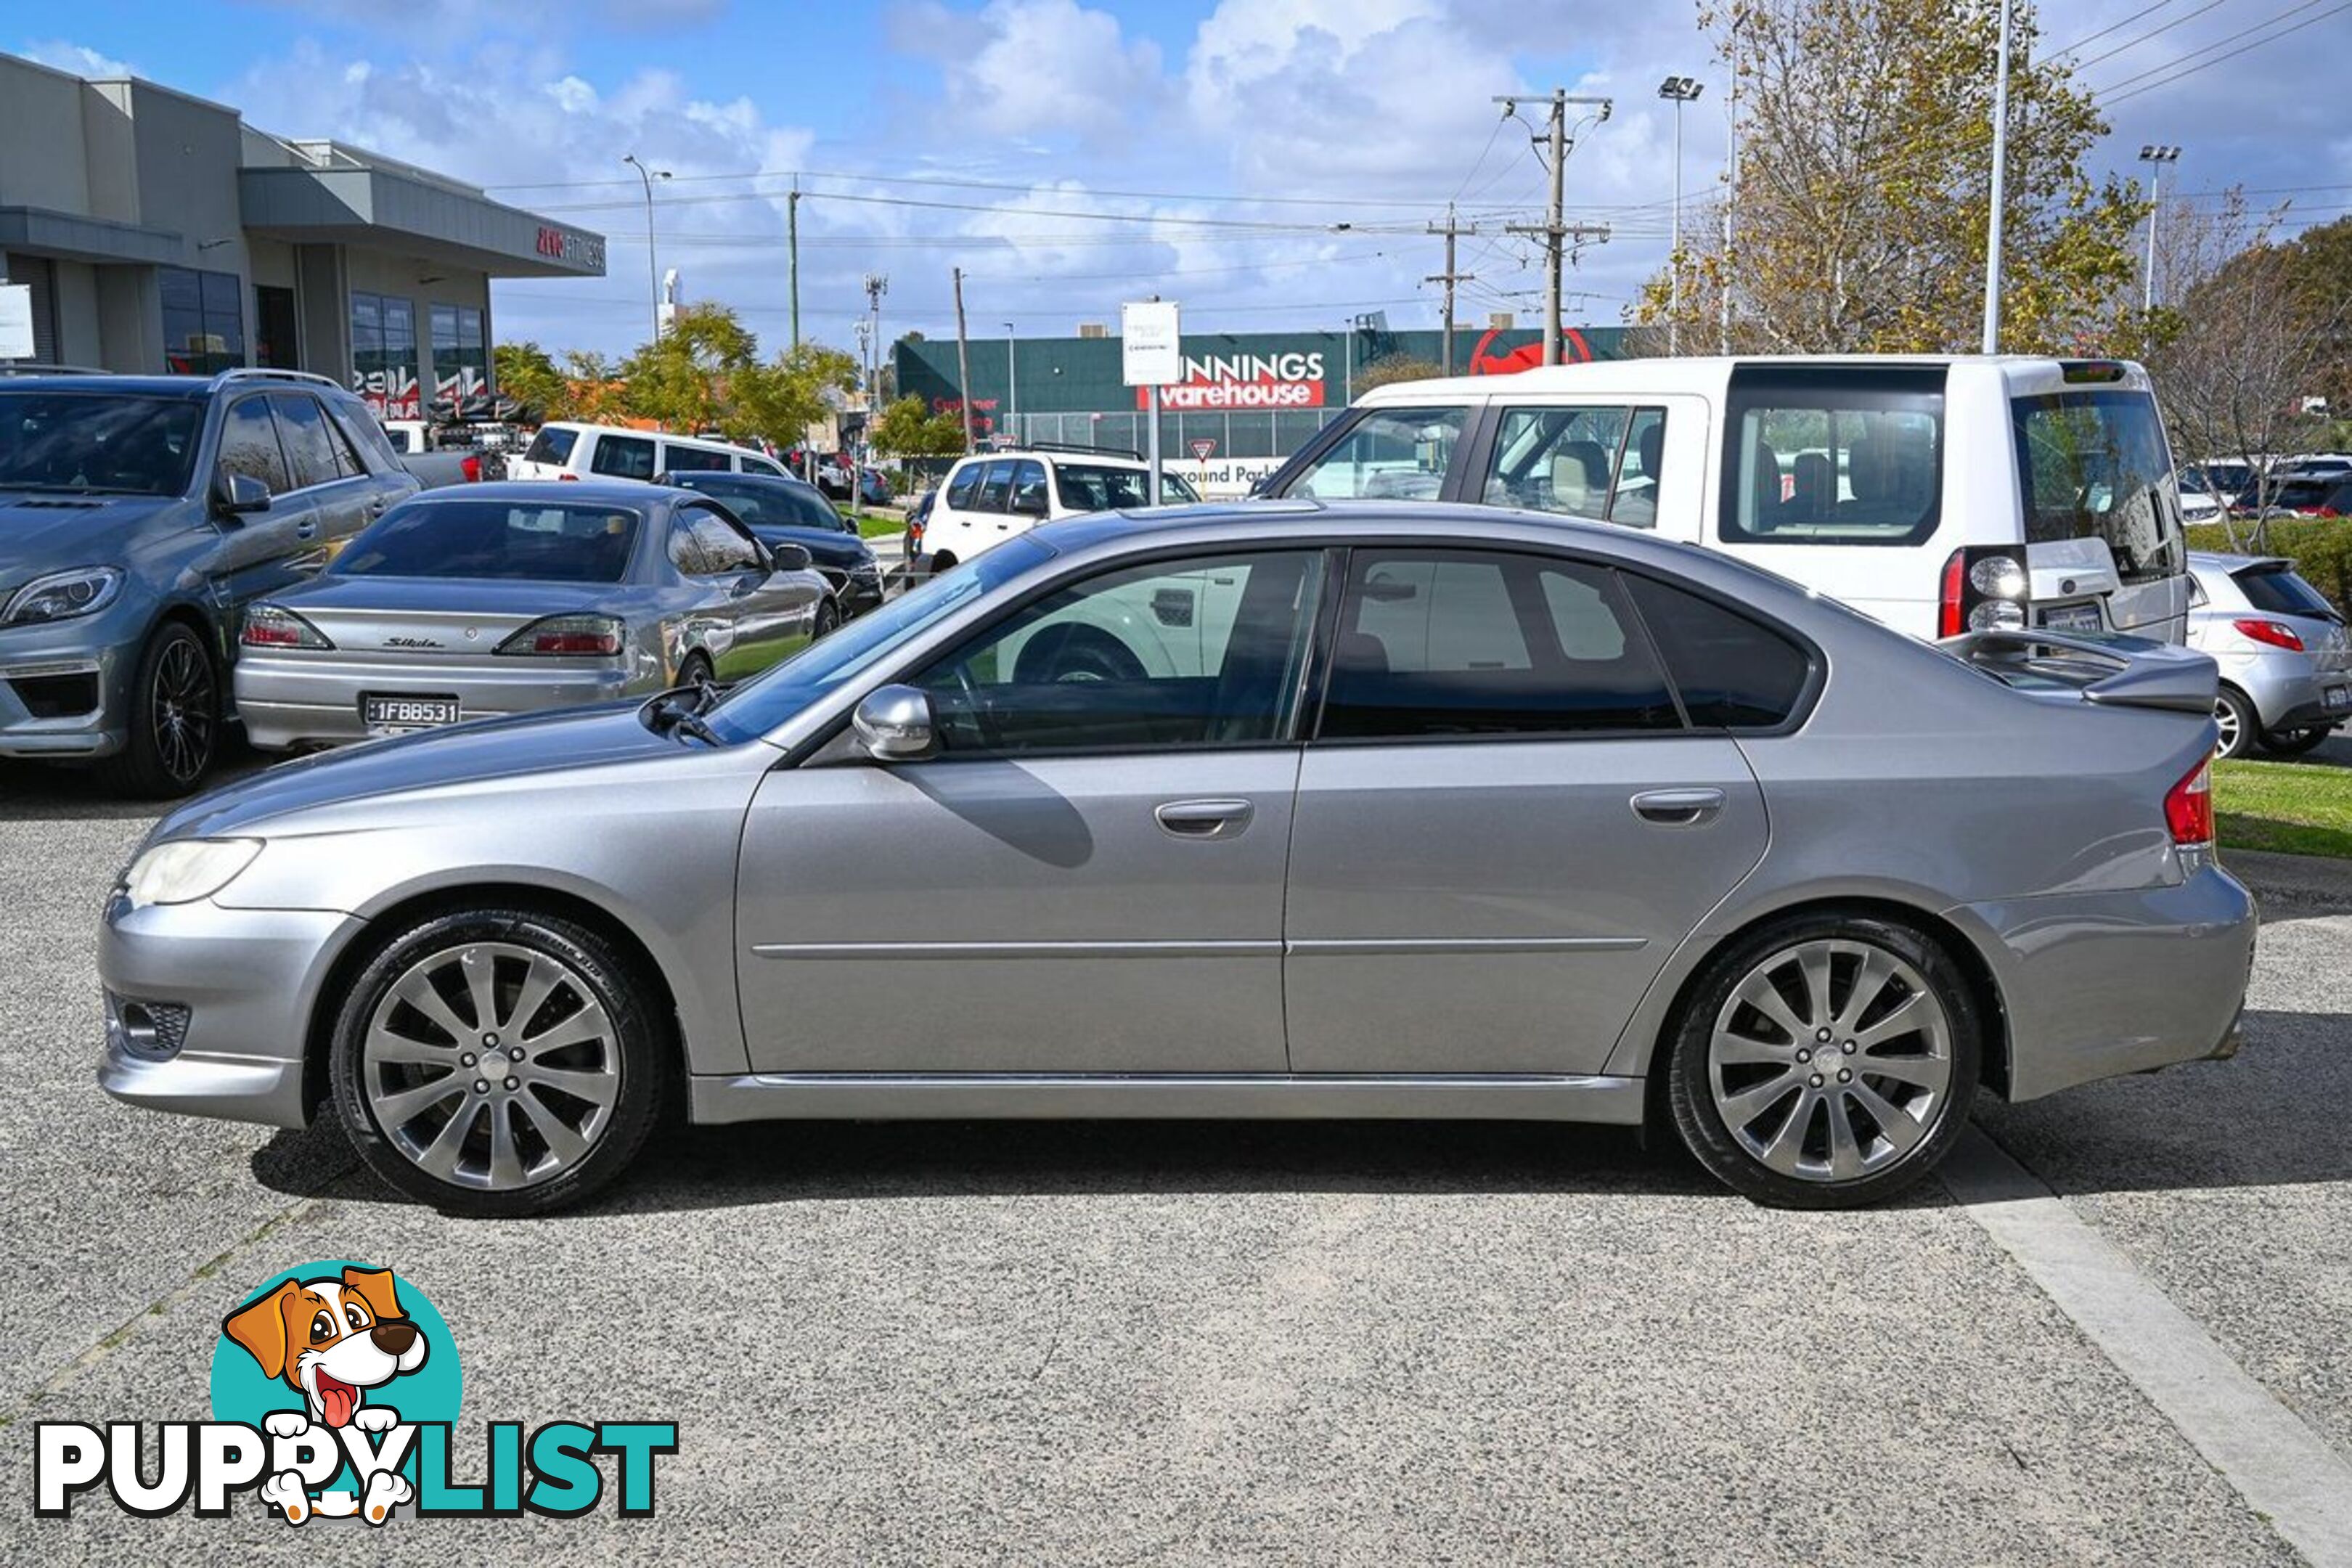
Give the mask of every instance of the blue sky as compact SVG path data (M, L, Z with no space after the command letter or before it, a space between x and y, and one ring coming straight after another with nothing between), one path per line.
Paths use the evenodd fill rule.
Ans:
M1617 96L1617 114L1585 137L1570 165L1570 204L1617 233L1581 257L1570 282L1572 319L1609 324L1665 254L1673 122L1654 89L1666 73L1696 74L1711 89L1686 118L1683 184L1694 201L1713 190L1725 150L1719 74L1688 0L188 0L184 5L83 0L5 13L0 47L96 75L121 68L241 108L250 124L289 136L330 135L414 161L612 237L606 279L499 285L499 334L619 353L641 338L647 311L642 195L625 152L674 173L658 191L656 241L688 298L727 300L772 345L789 338L782 237L790 171L803 171L802 297L805 334L846 347L868 270L888 275L883 331L952 332L950 268L962 266L973 334L1067 332L1149 291L1184 300L1188 331L1337 326L1356 310L1383 310L1397 325L1434 325L1439 246L1419 230L1452 197L1481 216L1485 231L1464 245L1465 320L1508 309L1532 321L1541 282L1526 244L1495 231L1536 216L1545 179L1518 125L1499 125L1489 95L1554 86ZM2043 0L2051 47L2082 39L2083 79L2114 98L2115 132L2094 163L2129 174L2141 142L2179 142L2179 189L2199 193L2238 182L2293 203L2288 226L2352 212L2352 130L2337 111L2352 15L2332 0Z

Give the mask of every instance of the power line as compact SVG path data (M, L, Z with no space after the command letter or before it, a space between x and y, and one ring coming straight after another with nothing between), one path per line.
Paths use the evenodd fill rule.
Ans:
M2092 33L2080 37L2053 52L2052 58L2066 55L2174 3L2174 0L2156 0L2155 4L2145 6Z
M2351 7L2352 0L2346 0L2280 30L2221 53L2213 53L2223 46L2271 27L2318 4L2321 0L2301 0L2301 3L2252 26L2203 46L2176 60L2124 78L2093 92L2103 107L2111 107L2159 88L2164 87L2285 37ZM2132 91L2117 92L2127 86Z
M2073 68L2079 71L2128 51L2219 6L2225 0L2207 0L2207 4L2088 58L2073 61Z

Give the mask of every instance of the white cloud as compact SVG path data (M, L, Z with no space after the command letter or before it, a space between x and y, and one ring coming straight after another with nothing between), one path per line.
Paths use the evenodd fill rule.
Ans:
M143 74L131 65L86 46L59 39L29 42L19 52L25 57L49 67L91 79L110 79Z
M1066 0L992 0L976 16L985 41L940 58L950 110L970 132L1013 137L1046 132L1075 136L1130 134L1149 120L1164 86L1159 46L1147 39L1128 41L1117 16Z

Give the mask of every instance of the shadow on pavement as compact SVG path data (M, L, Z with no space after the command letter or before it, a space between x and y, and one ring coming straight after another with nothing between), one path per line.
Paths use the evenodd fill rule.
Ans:
M162 816L181 804L176 800L111 799L101 791L96 775L89 767L0 760L0 821L65 820L139 820ZM203 786L207 791L258 771L278 759L254 751L245 744L239 730L226 740L218 763Z

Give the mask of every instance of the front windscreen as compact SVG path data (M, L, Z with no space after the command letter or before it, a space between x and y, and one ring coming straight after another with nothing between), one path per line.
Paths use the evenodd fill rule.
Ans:
M584 583L619 583L627 572L643 519L639 511L615 506L432 500L402 505L356 536L329 569L332 575L354 577L462 578Z
M205 405L196 399L30 390L0 392L0 489L88 494L180 495L187 487Z

